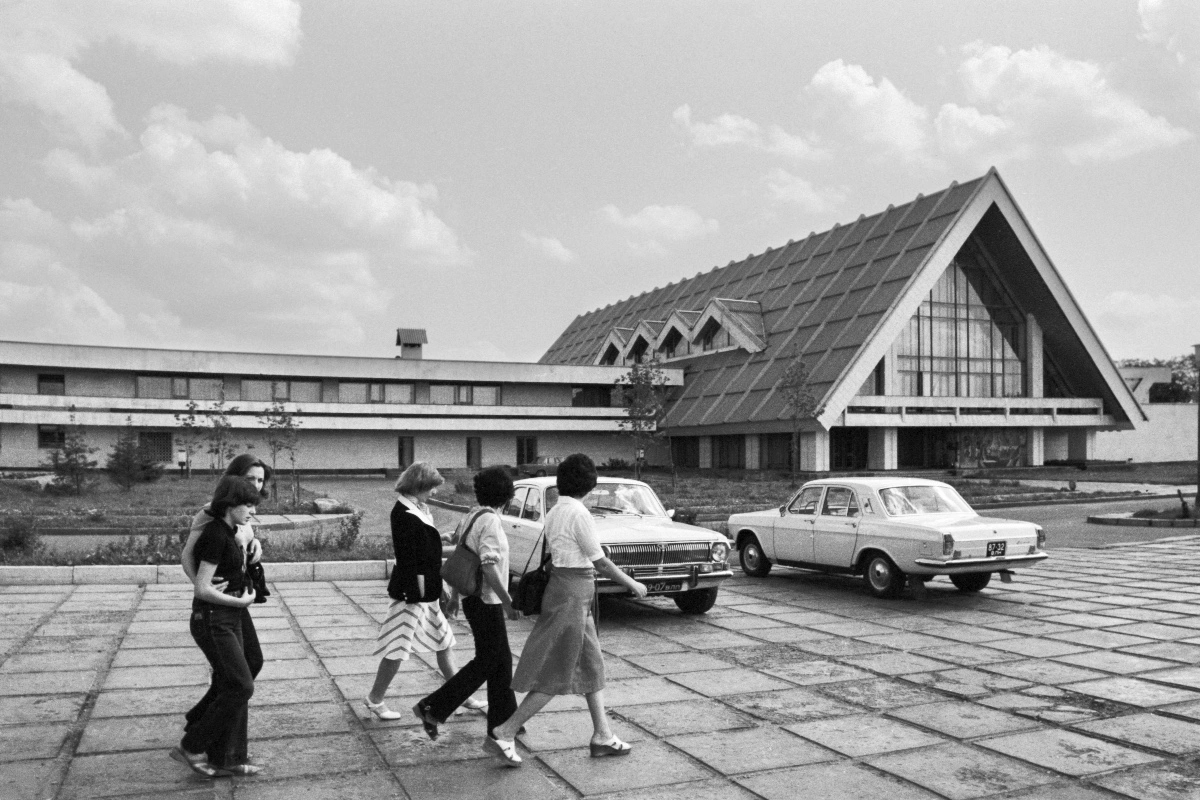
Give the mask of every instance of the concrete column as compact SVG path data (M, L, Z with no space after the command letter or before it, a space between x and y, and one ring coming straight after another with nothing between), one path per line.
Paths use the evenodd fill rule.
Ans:
M1094 451L1095 441L1095 430L1090 428L1069 429L1068 436L1068 459L1072 461L1086 461L1091 459Z
M1027 314L1027 334L1026 338L1027 348L1026 369L1027 373L1026 384L1029 397L1034 398L1044 397L1043 377L1044 373L1043 361L1044 355L1044 342L1042 330L1034 315Z
M897 383L897 359L895 355L895 347L894 343L883 359L883 394L886 396L891 396L895 394Z
M760 438L758 434L745 434L744 457L746 470L757 470L761 469L760 445Z
M709 436L698 436L699 450L699 467L702 469L711 469L713 465L712 438Z
M1043 466L1045 461L1045 444L1044 429L1040 427L1032 427L1027 430L1027 458L1028 466Z
M830 470L829 439L829 434L827 430L819 429L812 432L805 432L801 434L800 449L800 470L807 472L825 472Z
M872 470L894 470L898 468L898 430L894 427L869 428L868 459L868 468Z

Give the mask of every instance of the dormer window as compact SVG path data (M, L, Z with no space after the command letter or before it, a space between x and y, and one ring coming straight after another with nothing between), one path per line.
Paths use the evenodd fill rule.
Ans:
M605 351L603 356L600 361L600 365L615 365L619 357L619 351L615 345L610 344Z
M676 329L672 328L666 338L661 349L664 358L669 359L673 358L681 354L680 351L683 340L682 334Z
M700 346L702 351L710 351L718 346L718 338L721 331L721 325L714 320L710 320L705 326L701 333L699 338Z
M643 338L639 338L629 352L628 360L634 363L643 363L648 347L648 342Z

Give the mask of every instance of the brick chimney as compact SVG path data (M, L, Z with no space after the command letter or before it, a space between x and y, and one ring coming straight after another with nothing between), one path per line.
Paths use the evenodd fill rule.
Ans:
M425 329L413 329L397 328L396 345L402 349L397 358L411 360L422 360L422 346L428 342L427 334Z

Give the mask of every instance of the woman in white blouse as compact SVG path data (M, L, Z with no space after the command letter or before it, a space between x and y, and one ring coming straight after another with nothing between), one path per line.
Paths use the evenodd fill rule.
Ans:
M602 552L590 513L580 500L597 485L596 465L584 453L566 457L556 470L556 484L561 498L545 518L544 534L551 554L550 578L539 617L524 647L511 685L515 692L528 692L512 716L492 729L484 742L484 751L495 756L508 766L522 765L514 743L520 728L556 695L583 694L586 698L594 729L589 748L591 757L628 755L632 748L612 733L604 703L605 672L594 619L591 614L596 572L624 586L639 598L646 596L647 588L615 566Z

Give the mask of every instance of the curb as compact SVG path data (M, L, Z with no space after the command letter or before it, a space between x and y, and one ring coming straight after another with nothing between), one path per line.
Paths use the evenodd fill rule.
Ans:
M1127 515L1100 515L1087 517L1086 521L1091 524L1110 526L1137 527L1168 528L1200 528L1200 519L1166 519L1140 518Z
M0 566L0 586L43 585L64 585L129 584L145 585L158 584L189 584L179 564L161 564L157 565L90 565L68 566ZM350 580L384 580L389 578L394 559L384 561L264 562L264 570L268 583Z

